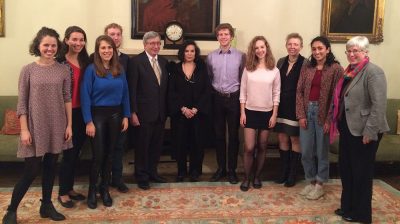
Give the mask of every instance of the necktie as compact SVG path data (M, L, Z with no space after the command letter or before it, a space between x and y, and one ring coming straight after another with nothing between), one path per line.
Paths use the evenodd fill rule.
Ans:
M156 75L158 82L158 83L160 86L161 74L160 70L157 64L157 61L155 57L154 57L151 59L152 63L152 67L154 71L154 72Z

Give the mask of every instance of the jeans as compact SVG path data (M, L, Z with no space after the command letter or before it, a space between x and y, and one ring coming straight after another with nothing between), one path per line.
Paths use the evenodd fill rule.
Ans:
M329 161L328 157L329 143L329 134L324 134L323 129L323 125L318 124L318 102L311 101L309 104L307 114L307 129L300 128L300 143L302 151L302 164L304 169L305 175L305 180L310 181L327 182L329 178Z

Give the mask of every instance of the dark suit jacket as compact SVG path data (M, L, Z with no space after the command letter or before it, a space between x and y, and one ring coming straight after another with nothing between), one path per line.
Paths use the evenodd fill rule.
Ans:
M168 78L168 73L166 67L168 63L166 59L158 55L158 61L161 71L161 83L159 85L155 74L146 53L142 52L130 60L128 71L129 73L128 83L130 94L131 112L137 114L140 122L156 122L159 118L163 123L166 118L166 102Z

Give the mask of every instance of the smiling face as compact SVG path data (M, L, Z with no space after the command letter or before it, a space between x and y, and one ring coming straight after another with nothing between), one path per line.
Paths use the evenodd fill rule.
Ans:
M159 36L152 38L147 40L145 44L144 45L145 50L151 57L155 57L159 52L160 51L161 41Z
M311 47L312 53L312 57L316 60L318 64L324 64L326 60L327 54L330 52L330 48L327 48L323 43L319 41L316 41L312 43Z
M121 46L122 40L122 33L120 29L118 28L109 28L107 31L106 35L110 36L113 40L117 48L119 48Z
M84 38L84 34L83 34L79 32L74 32L70 34L69 38L65 38L65 42L68 46L69 51L74 53L79 54L84 47L86 43Z
M41 41L38 47L40 53L40 57L47 60L49 59L53 59L55 56L57 52L58 47L57 43L58 43L56 38L51 36L44 36Z
M360 63L360 62L364 60L367 55L367 52L364 50L360 49L360 47L356 46L351 46L346 49L346 54L348 62L352 65L356 65Z
M222 29L218 31L217 36L217 40L219 41L221 49L222 48L226 48L230 46L232 39L233 39L229 30L230 29Z
M113 48L111 44L104 40L102 40L99 45L99 55L104 65L105 64L109 64L111 59L112 59L113 55Z
M195 46L193 45L189 45L185 48L184 57L184 61L187 62L193 62L195 58Z
M266 55L266 46L264 41L262 40L257 40L254 47L255 51L255 53L259 61L264 60Z
M297 38L291 38L287 41L286 46L286 48L289 56L296 57L298 56L302 48L301 40Z

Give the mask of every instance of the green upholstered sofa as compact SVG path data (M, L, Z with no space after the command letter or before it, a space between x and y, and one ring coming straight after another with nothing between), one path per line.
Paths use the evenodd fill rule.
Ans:
M16 157L16 151L17 151L19 135L6 135L0 134L0 162L20 161L24 160ZM16 96L0 96L0 130L2 126L3 128L4 120L4 113L7 108L14 109L16 109L18 97ZM88 147L89 146L88 141L87 141L83 149L82 148L82 153L81 158L86 159L90 158L90 151Z
M385 133L380 143L376 156L376 161L385 162L400 162L400 135L396 135L397 129L397 112L400 108L400 99L388 99L387 104L387 119L389 126L391 130L387 133ZM330 162L337 162L338 156L338 142L336 142L330 146Z

